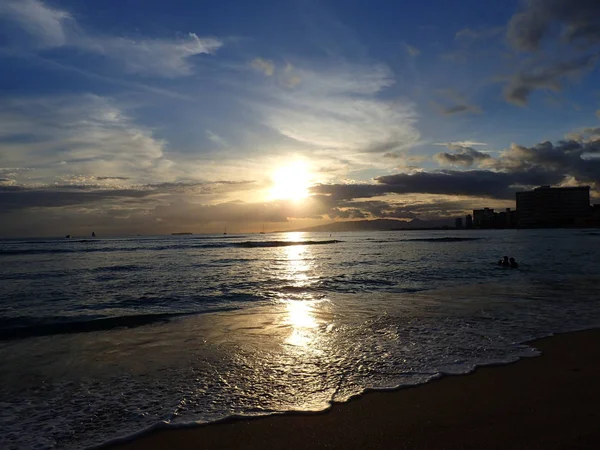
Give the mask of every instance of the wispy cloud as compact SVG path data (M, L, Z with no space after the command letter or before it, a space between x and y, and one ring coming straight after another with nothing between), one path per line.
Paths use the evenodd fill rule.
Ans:
M406 43L403 44L406 50L411 57L415 57L420 55L421 53L421 51L417 48L416 47Z
M509 102L521 106L525 106L532 92L539 89L548 89L557 92L561 90L566 80L574 79L593 69L597 62L597 57L594 55L587 55L571 60L551 63L548 65L543 65L535 64L533 68L525 67L512 76L509 81L504 90L504 98Z
M386 66L348 65L339 64L334 68L315 70L294 69L302 81L294 90L280 89L269 93L269 103L258 107L264 119L264 123L286 137L316 151L339 155L339 151L344 151L344 156L348 158L362 154L375 153L384 153L413 145L419 138L419 134L415 127L416 115L412 104L407 101L386 101L379 98L381 92L393 84L393 75Z
M466 140L464 141L457 141L441 143L435 143L432 145L449 147L452 146L472 147L477 146L485 146L488 144L486 143Z
M173 39L130 38L97 34L84 30L77 22L73 15L68 11L52 8L40 0L6 0L0 6L0 18L8 19L19 25L29 38L24 43L35 50L64 47L76 48L91 53L99 54L119 63L127 72L143 75L165 77L169 78L190 75L194 70L190 57L202 54L211 54L222 46L222 42L214 38L200 38L194 33ZM24 41L20 40L19 45L23 45Z
M251 67L267 76L272 76L275 71L275 66L272 61L261 58L255 58L250 62Z
M75 27L75 21L70 13L66 11L53 8L38 0L4 0L0 5L0 18L4 17L17 23L32 37L31 44L39 48L58 47L65 45L68 39L69 28Z
M3 163L15 167L29 167L33 169L26 173L28 183L49 183L61 177L74 175L110 177L114 180L132 177L138 180L149 179L165 179L173 163L165 157L165 142L154 137L152 130L137 124L113 100L93 95L71 95L24 99L20 98L5 99L0 106L0 146Z
M515 74L508 78L508 83L503 94L506 100L520 106L526 105L531 94L538 89L549 89L553 91L560 91L567 80L585 74L596 66L600 52L600 2L587 0L527 0L519 12L513 15L507 26L506 39L515 50L534 56L521 66Z
M99 53L117 61L122 64L127 72L144 75L160 76L169 78L193 74L193 66L190 57L202 54L209 54L213 53L222 46L222 42L213 38L200 38L194 33L189 33L184 37L173 39L137 39L108 37L98 38L90 38L77 45L89 51Z
M535 51L539 49L544 39L549 38L554 34L559 33L561 38L571 43L591 44L600 42L600 3L592 0L555 0L549 1L527 0L524 8L512 17L508 25L507 36L511 44L520 50L527 51ZM562 26L556 27L557 24Z
M505 27L499 27L483 27L474 29L472 28L465 28L458 31L455 35L455 40L459 40L468 41L486 39L500 35L503 31Z
M451 115L463 113L479 114L483 112L480 107L472 103L462 94L454 89L449 88L445 89L439 89L437 92L438 96L442 99L441 102L435 100L434 104L441 114L446 115Z

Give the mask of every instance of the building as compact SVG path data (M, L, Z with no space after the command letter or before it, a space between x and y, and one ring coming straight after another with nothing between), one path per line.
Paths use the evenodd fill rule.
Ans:
M470 227L489 229L494 229L515 228L517 225L517 212L508 208L501 212L496 212L491 208L483 208L485 209L473 210L473 218ZM469 228L468 224L466 228Z
M534 227L565 227L583 225L586 219L591 215L590 196L590 186L556 188L548 186L542 186L530 191L516 193L516 204L519 215L518 226L523 228Z
M473 227L473 219L471 215L469 213L465 218L465 228L470 229L474 228Z
M476 228L492 228L492 224L494 221L494 209L488 208L487 207L483 209L473 210L473 226Z
M463 227L463 221L461 217L455 219L455 228L458 229L462 229Z

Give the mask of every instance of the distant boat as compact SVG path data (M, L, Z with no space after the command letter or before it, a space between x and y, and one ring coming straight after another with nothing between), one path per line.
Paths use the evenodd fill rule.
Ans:
M69 234L65 236L65 238L70 239L72 236Z
M96 237L95 231L94 233L93 231L91 236L93 237Z
M225 227L223 234L223 235L227 235L227 232Z
M260 233L261 234L265 234L265 228L263 223L262 230Z

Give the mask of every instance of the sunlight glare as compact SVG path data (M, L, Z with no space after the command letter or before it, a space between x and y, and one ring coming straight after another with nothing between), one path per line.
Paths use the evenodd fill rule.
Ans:
M272 200L280 200L287 199L297 201L306 198L309 194L308 190L311 184L310 175L305 163L299 161L279 168L273 173L272 178L273 185L270 192L270 196Z

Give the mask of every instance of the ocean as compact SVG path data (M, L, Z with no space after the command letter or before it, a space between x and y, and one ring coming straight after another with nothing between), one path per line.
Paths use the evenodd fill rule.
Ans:
M388 389L419 384L444 376L471 372L476 366L506 363L539 354L527 341L552 334L600 326L600 230L455 230L342 233L289 233L76 239L0 240L0 449L70 449L93 448L158 427L184 426L215 421L232 416L253 416L299 411L321 411L371 389ZM498 266L496 261L504 255L515 257L521 266L517 270Z

